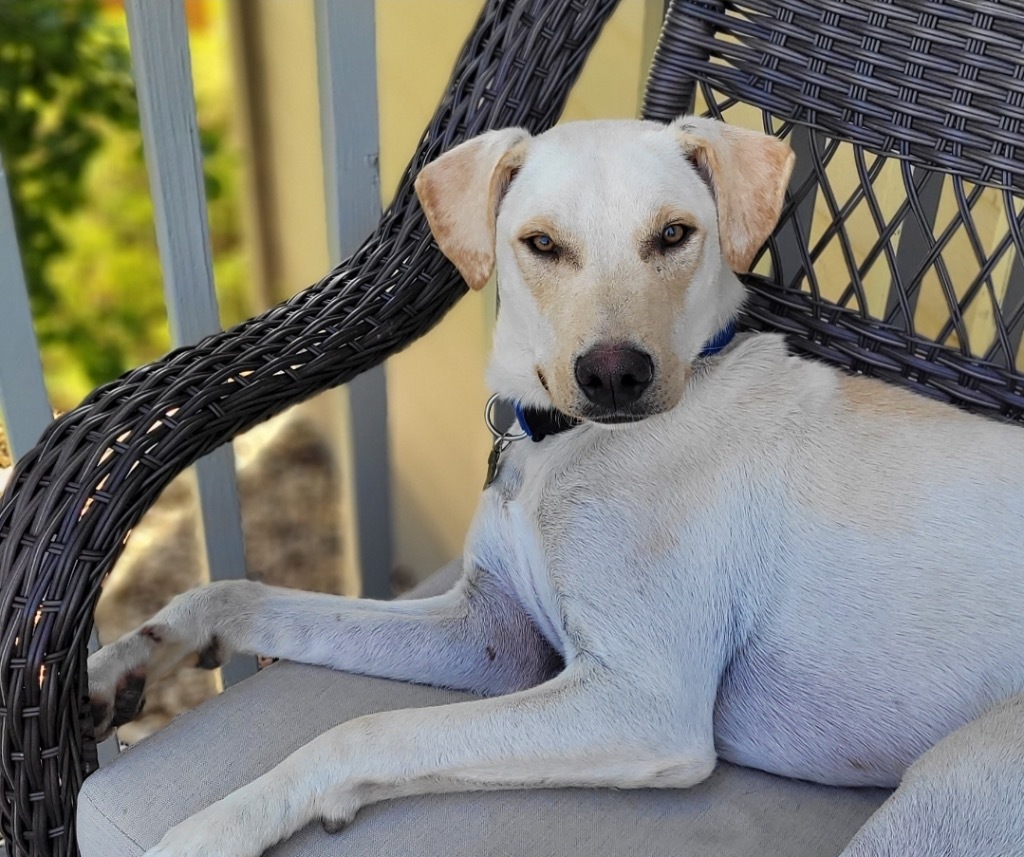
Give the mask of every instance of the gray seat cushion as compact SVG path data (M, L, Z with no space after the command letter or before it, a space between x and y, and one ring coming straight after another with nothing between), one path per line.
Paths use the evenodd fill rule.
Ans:
M688 791L553 790L421 796L375 805L362 811L353 825L333 837L314 824L267 854L273 857L309 857L413 854L424 857L471 857L536 855L671 855L675 857L823 857L836 856L888 794L880 790L831 789L722 764L708 782ZM157 843L167 828L258 776L317 735L343 721L380 710L437 705L468 698L465 694L335 672L317 667L280 663L237 685L131 749L88 779L79 798L78 837L83 857L135 857ZM444 588L451 580L451 571L416 594Z

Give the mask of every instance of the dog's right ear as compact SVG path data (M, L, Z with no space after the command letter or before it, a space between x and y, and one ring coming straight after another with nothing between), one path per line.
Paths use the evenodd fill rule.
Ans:
M415 188L433 234L445 256L451 260L471 288L480 289L485 285L493 270L495 259L496 222L498 206L515 172L522 165L529 133L521 128L508 128L488 132L463 143L443 154L421 170L415 181Z
M708 185L715 199L718 212L719 232L723 253L732 270L738 273L747 273L757 252L774 229L783 208L786 191L795 161L795 156L788 143L769 135L729 125L717 120L703 117L684 116L672 124L683 143L688 158Z

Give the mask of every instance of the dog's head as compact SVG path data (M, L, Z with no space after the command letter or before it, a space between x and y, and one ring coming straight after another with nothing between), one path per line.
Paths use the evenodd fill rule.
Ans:
M519 128L489 132L448 151L421 171L415 186L437 243L472 288L481 289L496 267L501 301L489 376L494 390L529 406L553 407L571 416L604 423L628 422L668 410L680 401L692 361L711 337L735 315L742 301L742 289L733 272L745 272L778 219L794 158L787 144L772 137L701 118L686 117L668 126L642 121L596 121L565 124L534 138Z

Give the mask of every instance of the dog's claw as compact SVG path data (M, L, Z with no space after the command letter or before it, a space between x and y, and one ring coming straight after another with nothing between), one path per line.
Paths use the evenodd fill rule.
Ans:
M110 725L115 728L132 721L140 714L145 702L145 675L141 673L132 673L127 676L117 691L115 697L113 715Z
M90 699L89 701L91 722L94 730L98 731L106 721L109 709L107 704L97 699Z
M224 662L224 653L219 638L214 635L207 646L198 653L197 666L203 669L212 670L221 666Z
M348 822L340 819L336 820L326 818L322 818L321 822L323 829L327 834L332 835L338 834L347 826Z

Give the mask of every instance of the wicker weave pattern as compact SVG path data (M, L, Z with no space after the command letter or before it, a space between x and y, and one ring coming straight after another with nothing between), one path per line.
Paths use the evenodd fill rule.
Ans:
M555 122L585 57L618 0L489 0L463 50L447 92L377 230L355 254L314 287L253 320L137 370L93 393L83 405L59 419L19 465L0 507L0 565L4 570L0 599L0 691L2 703L0 826L13 855L75 855L74 806L83 775L95 766L95 748L86 735L85 674L86 644L101 580L111 568L133 526L174 475L233 436L312 394L347 381L427 331L466 290L462 281L434 244L411 187L417 169L446 148L489 128L519 124L537 133Z
M761 108L760 124L766 131L790 138L800 157L782 221L769 243L764 275L747 277L751 295L745 320L747 327L788 332L794 349L988 414L1024 421L1024 199L1024 3L1013 3L865 0L702 2L676 0L659 46L645 107L650 116L665 120L694 108L728 120L746 104ZM880 185L897 177L902 186L901 203L888 211L880 198ZM1002 210L996 235L979 227L978 211L994 203ZM858 246L852 225L857 218L878 236L867 246ZM972 338L971 326L981 315L990 320ZM843 193L853 171L858 181Z
M828 0L742 0L738 2L677 2L686 32L729 33L736 41L701 39L700 47L709 49L714 64L701 68L701 78L716 89L757 104L780 118L797 121L879 152L895 152L915 163L954 172L983 184L1024 190L1024 69L1024 21L1020 3L995 0L916 0L912 2Z

